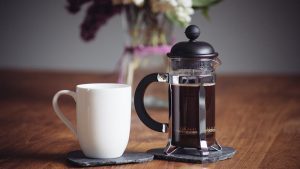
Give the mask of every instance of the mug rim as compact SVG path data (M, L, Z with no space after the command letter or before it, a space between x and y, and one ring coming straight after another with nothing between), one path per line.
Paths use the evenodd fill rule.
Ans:
M80 84L76 85L76 88L80 89L97 90L105 90L118 89L127 88L131 88L131 86L127 84L117 83L88 83L86 84Z

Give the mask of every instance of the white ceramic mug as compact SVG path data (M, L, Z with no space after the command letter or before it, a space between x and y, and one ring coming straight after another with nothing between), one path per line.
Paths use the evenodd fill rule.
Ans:
M99 83L93 84L82 84L76 86L76 92L68 90L62 90L56 93L53 99L53 107L56 114L73 133L77 138L79 140L80 146L83 152L87 157L96 158L113 158L120 157L124 152L128 143L130 131L131 111L131 86L123 84ZM59 107L57 102L61 95L69 95L76 101L77 128L74 128L70 121L64 116Z

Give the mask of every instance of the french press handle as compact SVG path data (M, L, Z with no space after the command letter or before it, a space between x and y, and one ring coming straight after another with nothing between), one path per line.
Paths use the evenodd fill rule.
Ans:
M158 122L152 119L147 112L144 105L144 95L147 88L152 82L163 82L167 83L169 78L169 77L168 73L153 73L146 76L141 80L136 89L134 97L134 105L138 116L143 123L148 127L158 132L164 132L164 133L168 131L168 124Z

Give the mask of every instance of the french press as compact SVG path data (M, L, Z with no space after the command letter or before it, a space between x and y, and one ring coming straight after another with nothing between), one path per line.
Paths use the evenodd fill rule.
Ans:
M169 53L167 54L169 63L169 73L157 73L149 74L140 81L136 90L134 98L134 103L138 116L145 125L154 130L160 132L169 133L169 137L167 145L164 150L164 154L170 154L174 152L179 148L196 148L202 156L207 156L210 151L217 151L222 149L215 139L215 135L216 131L215 126L215 87L216 77L215 70L216 66L220 64L220 60L218 58L218 54L210 44L206 42L196 40L200 34L200 30L196 25L191 25L186 28L185 33L189 41L184 42L180 42L174 45ZM153 82L161 82L170 84L168 92L169 98L169 123L167 124L158 122L152 119L145 110L143 99L145 91L148 85Z

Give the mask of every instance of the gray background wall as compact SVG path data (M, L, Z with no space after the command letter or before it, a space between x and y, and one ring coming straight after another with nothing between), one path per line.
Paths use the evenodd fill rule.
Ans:
M70 15L64 8L65 0L51 0L47 1L35 0L19 1L21 0L0 0L0 69L14 68L21 69L73 70L82 71L113 71L116 62L121 54L123 47L124 33L121 28L121 18L119 15L110 20L101 30L97 35L97 39L89 43L83 42L79 36L79 26L83 19L85 12L75 15ZM212 8L210 12L211 20L207 21L201 15L197 14L193 17L193 23L199 25L202 31L201 40L210 42L220 54L223 64L220 71L224 73L300 73L300 4L298 0L225 0L220 4ZM175 33L177 40L184 40L183 29L176 28Z

